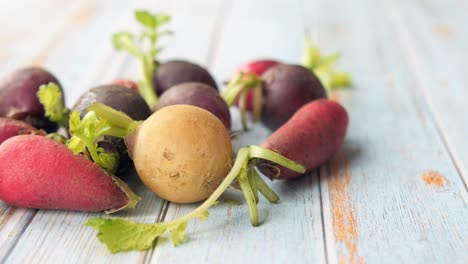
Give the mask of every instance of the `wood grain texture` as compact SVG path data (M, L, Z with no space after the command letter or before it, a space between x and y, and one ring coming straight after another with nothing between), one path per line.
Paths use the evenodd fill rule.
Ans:
M466 26L465 12L468 8L466 1L449 1L445 3L434 1L416 1L412 2L402 1L393 2L389 1L385 6L389 17L394 24L395 34L398 39L402 49L410 60L410 69L417 81L419 90L426 100L439 131L466 186L468 185L468 117L465 113L467 104L462 98L468 98L468 91L466 83L466 77L468 73L468 57L465 50L468 45L468 30Z
M350 125L344 146L328 165L320 169L327 248L329 263L462 263L467 259L466 248L467 229L465 222L468 217L466 192L458 172L451 159L425 101L420 95L417 81L408 64L409 59L393 34L396 30L386 10L387 6L371 1L363 1L359 6L350 1L316 1L314 5L317 24L314 28L319 31L319 44L331 50L340 50L345 54L343 66L351 70L354 81L353 89L339 93L339 99L348 109L350 116ZM424 176L429 171L435 171L445 179L446 183L442 185L427 185ZM309 23L314 19L308 18Z
M206 222L194 221L188 227L188 242L175 248L168 241L161 243L154 252L150 263L241 263L245 262L252 263L321 263L325 262L325 253L322 230L318 177L314 174L306 176L296 181L286 182L275 182L271 184L282 199L280 204L272 205L263 200L259 204L259 211L263 224L255 228L250 225L247 207L244 202L239 206L222 203L210 209L210 216ZM230 10L225 10L222 29L213 58L212 70L218 78L228 78L239 65L251 59L265 57L277 57L286 61L298 61L302 42L302 34L298 3L294 1L233 1ZM236 148L252 144L260 144L271 132L262 126L257 124L252 131L238 138ZM196 206L182 206L171 204L166 214L165 222L191 211ZM242 194L231 192L224 197L233 197L243 201ZM235 123L233 129L240 128L237 111L233 110ZM297 48L291 48L291 43L299 44Z
M254 58L276 58L294 64L300 60L304 29L310 30L313 38L328 52L340 50L344 55L339 67L351 71L355 85L351 90L332 93L333 98L343 103L349 112L351 121L345 144L335 157L318 171L294 181L270 183L283 200L279 205L271 205L262 199L259 205L262 226L250 227L246 205L219 204L210 210L210 217L206 222L194 221L189 224L186 243L174 248L168 238L160 239L158 247L148 252L133 252L111 255L97 239L95 230L82 226L87 218L102 214L17 209L0 202L0 262L17 263L241 263L465 263L468 258L468 197L466 191L468 160L468 121L465 112L467 66L465 52L468 42L465 13L468 4L464 1L370 1L307 0L297 1L276 0L126 1L100 1L82 0L70 2L53 0L4 2L0 11L0 24L13 26L1 28L0 73L21 65L33 64L45 66L58 75L65 88L67 101L71 106L81 93L92 86L109 82L117 78L137 79L138 69L133 57L113 51L109 37L117 29L138 29L131 15L137 6L174 15L170 26L177 34L163 40L165 49L160 59L185 58L209 67L220 84L241 64ZM168 221L191 211L196 205L169 204L156 197L131 173L129 182L143 199L137 210L116 215L144 222ZM271 132L257 123L253 129L235 141L235 148L262 142ZM222 198L244 199L238 192L229 191ZM238 112L233 108L234 129L240 128ZM21 11L29 20L13 15Z
M138 252L133 252L124 256L111 256L104 245L100 244L95 237L97 233L92 229L83 225L86 219L92 216L102 216L102 214L94 214L75 212L52 211L42 210L37 212L33 210L22 210L30 213L21 218L14 230L21 233L21 239L17 239L13 246L1 248L5 251L4 260L15 263L34 262L38 263L47 261L83 263L90 262L135 262L144 256ZM65 74L58 76L70 78L72 84L66 85L68 81L64 81L65 93L71 94L73 99L90 87L102 81L94 75L101 73L114 74L114 79L122 69L120 64L124 62L113 50L110 40L110 35L115 26L122 27L133 21L133 10L136 6L121 5L117 8L106 8L112 3L108 2L100 5L93 5L94 1L89 1L86 6L94 11L84 18L80 18L81 23L86 18L86 23L70 26L72 30L68 37L54 43L51 50L47 50L47 58L43 62L45 67L62 70ZM163 201L155 196L145 188L134 173L128 176L135 192L142 197L142 202L134 212L121 213L117 215L139 221L152 222L156 221L163 205ZM106 42L107 50L103 59L97 60L104 63L97 68L88 68L87 64L96 59L93 55L94 50L81 49L80 47L71 45L70 40L76 39L84 39L93 38L97 44ZM85 58L80 61L81 65L77 65L65 60L53 60L54 57L59 58L67 57L69 52L80 53L73 55ZM94 70L98 72L84 74L82 79L73 76L73 69ZM115 18L121 16L122 8L127 6L129 10L122 21ZM11 218L7 223L11 225L15 219ZM102 32L109 32L109 34L102 34ZM2 230L2 235L7 233ZM36 213L30 217L26 216Z
M54 4L55 1L44 1L40 4L34 1L11 2L3 3L0 9L0 23L3 25L14 25L14 27L3 26L0 36L0 40L2 44L2 48L0 52L0 75L13 68L24 64L29 65L28 61L33 61L37 54L45 50L47 45L48 39L58 33L61 29L70 25L71 18L80 8L84 1L76 1L72 4ZM0 259L3 259L23 233L24 230L34 216L37 211L14 208L0 201ZM35 24L35 30L31 32L31 21L36 20L42 22ZM56 16L42 16L53 12ZM31 20L23 19L28 16Z
M84 0L80 0L71 2L60 2L53 0L39 1L27 0L21 1L4 1L1 3L2 7L0 10L0 24L3 25L0 37L0 41L2 45L0 52L0 74L13 68L33 64L40 64L40 57L50 44L52 39L63 36L63 30L74 23L74 16L81 10Z

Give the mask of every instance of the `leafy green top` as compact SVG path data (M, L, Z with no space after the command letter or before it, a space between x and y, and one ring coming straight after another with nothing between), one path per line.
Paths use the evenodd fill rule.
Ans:
M38 91L37 96L45 111L45 115L53 122L57 123L61 126L67 127L70 111L64 106L62 93L59 87L56 83L50 82L49 84L45 84L40 86Z
M102 243L106 244L109 250L113 253L132 250L144 250L152 248L157 238L163 235L166 231L170 232L171 239L174 245L178 245L184 241L186 228L189 221L195 218L206 220L208 216L208 209L212 206L218 203L217 200L226 189L237 179L243 192L249 208L251 224L255 226L259 225L258 218L258 211L257 207L258 199L258 191L262 192L266 199L273 203L278 202L279 198L268 186L252 167L255 163L251 160L264 159L269 160L293 170L303 173L305 169L303 166L272 151L258 146L250 146L239 150L237 157L231 170L220 185L206 201L193 211L186 215L172 221L152 224L138 223L127 220L115 218L108 219L100 218L94 218L88 219L86 225L99 230L98 238Z
M335 71L335 65L340 57L340 53L334 53L330 55L324 56L323 55L318 47L312 44L309 36L306 36L304 48L304 53L302 61L302 65L310 70L315 73L322 83L327 90L332 90L340 88L346 88L351 86L351 76L347 72Z
M165 14L153 14L144 10L139 10L135 12L135 19L142 25L143 30L138 37L134 34L130 32L117 32L112 36L114 47L118 50L123 50L128 52L135 57L139 59L140 63L141 78L139 82L139 90L142 96L149 105L151 109L156 105L158 99L155 91L153 77L156 70L156 56L160 53L162 49L157 43L160 37L167 35L171 35L173 31L165 30L161 30L161 27L168 23L170 20L170 16Z
M97 139L107 134L113 128L102 120L98 119L94 112L88 112L81 120L79 112L73 111L70 116L69 129L71 137L66 144L73 152L75 154L84 154L103 168L112 172L117 170L119 163L119 155L116 153L108 153L102 148L98 146Z

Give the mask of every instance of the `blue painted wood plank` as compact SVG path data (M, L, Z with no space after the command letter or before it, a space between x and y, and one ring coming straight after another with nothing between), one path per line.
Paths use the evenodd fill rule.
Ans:
M248 212L245 202L238 206L221 203L210 210L210 216L206 222L195 221L188 226L188 242L175 248L168 240L157 246L150 263L244 263L325 263L325 252L323 239L318 178L316 174L305 176L297 181L287 182L275 182L271 184L282 199L280 204L272 205L262 199L258 206L263 224L255 228L250 225ZM217 46L213 50L211 69L218 78L229 78L236 67L249 60L264 57L271 57L293 62L298 62L301 51L303 33L298 1L247 1L232 1L232 6L227 6L223 18ZM240 137L235 148L252 144L260 144L271 132L258 124L252 131ZM171 204L166 214L165 222L192 211L196 206L179 205ZM231 192L224 197L233 197L243 201L242 194ZM240 128L238 116L234 115L234 128Z
M91 216L102 216L102 214L92 214L86 213L43 210L38 211L21 209L16 211L23 212L24 216L20 217L15 215L7 220L6 225L13 226L8 230L13 230L12 234L8 233L6 229L2 229L1 236L12 236L15 240L10 242L14 247L2 244L1 251L3 259L11 263L20 262L48 261L57 262L86 262L98 260L108 262L118 260L135 262L145 255L138 252L134 252L123 257L111 256L105 247L97 241L95 231L83 225L86 219ZM101 54L106 56L101 60L102 64L94 74L105 71L118 73L120 67L109 53L115 55L110 40L111 31L109 27L116 23L121 23L117 26L125 26L128 21L133 21L133 10L136 6L132 6L126 14L123 22L115 18L122 16L122 8L126 10L129 5L120 5L120 8L107 8L110 4L115 4L115 1L93 5L94 1L89 1L88 7L93 6L93 12L86 16L86 23L69 26L69 31L66 38L56 40L46 51L47 56L43 56L43 65L48 68L63 71L58 77L73 77L73 70L77 68L84 71L97 69L86 65L95 59L89 51L70 44L76 39L93 40L97 42L107 42L107 52ZM163 204L162 200L156 197L145 188L134 173L129 175L134 191L142 197L143 203L133 212L120 213L120 216L140 221L156 221ZM74 81L79 80L76 84L65 85L65 93L79 95L91 86L81 86L80 83L97 84L98 79L84 80L75 77ZM67 57L71 52L88 59L72 61L81 65L72 64L69 60L54 60L53 58ZM95 76L85 73L85 78ZM118 68L111 71L110 68ZM106 21L102 21L105 17Z
M468 91L466 83L468 60L466 53L466 47L468 47L468 30L466 26L467 20L465 15L468 5L467 1L449 1L445 3L436 1L414 2L398 1L388 5L392 20L398 30L396 34L402 47L411 59L411 68L417 79L421 93L425 97L434 119L437 123L441 135L444 139L447 147L451 153L453 160L468 187L468 117L465 113L467 103L463 98L468 98Z
M0 37L0 41L2 48L0 51L0 74L13 68L33 64L40 64L41 54L46 50L51 39L56 38L62 35L63 29L74 23L79 23L80 16L83 11L85 1L82 0L70 2L59 2L51 0L41 1L26 0L22 1L4 1L0 10L0 23L2 26Z
M172 58L184 53L193 54L190 56L182 55L196 61L206 53L211 39L211 29L214 25L212 17L205 17L201 20L193 10L207 11L212 14L216 14L220 2L206 0L195 3L152 1L140 1L133 3L131 7L111 9L104 13L102 9L111 4L110 2L97 5L95 13L100 15L97 21L92 20L76 30L77 34L55 45L49 52L45 65L55 68L65 67L62 71L66 77L73 81L71 85L65 86L66 93L72 94L71 99L75 99L80 94L93 85L110 81L115 78L122 77L138 78L137 67L134 59L113 50L110 40L111 33L116 30L129 29L139 29L133 18L133 9L144 7L155 11L173 13L174 19L170 26L186 44L178 45L170 45L175 40L169 40L165 52L166 57ZM86 219L93 216L102 216L102 214L94 214L74 212L64 212L40 210L27 226L24 233L18 241L13 251L9 253L7 260L13 262L28 262L41 261L83 263L91 262L104 263L124 263L141 262L151 258L151 252L133 252L111 255L105 246L98 241L95 230L84 226ZM143 222L156 222L164 205L164 201L157 197L138 180L133 173L132 189L143 198L136 211L115 215ZM97 58L91 58L87 49L76 49L77 57L83 56L89 58L79 60L80 65L72 65L66 67L67 61L54 60L53 58L65 57L67 53L66 47L74 41L79 39L80 35L92 43L106 43L106 48L96 53ZM84 70L83 77L72 75L76 69ZM123 11L125 18L120 22L114 18L122 16ZM199 44L191 45L190 41L196 38ZM98 65L87 65L94 60ZM186 22L190 22L191 27L187 29ZM100 26L93 25L99 21Z
M425 98L421 96L417 81L407 55L398 41L397 33L401 30L396 27L389 14L388 6L377 1L361 1L359 5L352 1L314 1L313 7L318 18L305 17L307 25L314 28L320 44L331 50L341 50L344 55L342 66L352 72L354 83L352 90L336 93L335 97L346 106L350 115L350 125L344 147L328 165L320 169L326 242L329 262L360 263L462 263L467 259L466 240L468 233L466 222L468 216L466 191L457 169L454 165L439 133L437 125L432 118ZM313 5L304 0L305 7ZM312 25L312 20L319 24Z

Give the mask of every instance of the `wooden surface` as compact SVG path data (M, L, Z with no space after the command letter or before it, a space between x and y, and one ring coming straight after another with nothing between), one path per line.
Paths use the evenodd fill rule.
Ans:
M331 94L349 110L350 125L344 146L332 160L315 172L293 181L270 183L283 199L279 205L272 206L263 200L258 204L263 225L256 228L250 227L246 206L222 204L211 209L208 221L191 223L188 228L188 241L175 249L167 240L151 251L111 254L96 238L96 232L82 225L88 217L101 214L18 209L0 202L0 260L10 263L325 263L468 263L468 257L468 111L468 54L467 1L405 0L361 1L317 0L313 1L265 0L132 1L116 0L41 1L22 0L0 2L0 74L25 65L41 65L55 73L65 88L67 102L71 107L80 94L94 85L106 83L118 77L136 78L137 66L131 57L113 50L110 40L111 33L119 29L136 29L132 14L136 7L172 13L171 27L177 34L163 41L165 49L160 59L184 58L203 64L214 74L220 84L243 62L256 58L271 57L293 63L300 60L304 29L310 30L314 39L328 52L339 50L344 54L339 66L352 72L354 84L352 89ZM143 200L137 210L117 215L145 222L167 221L187 212L196 206L171 204L159 199L134 179L131 184ZM254 130L240 138L235 147L260 143L271 132L257 124ZM225 196L241 198L239 194L230 192ZM233 128L241 127L237 120Z

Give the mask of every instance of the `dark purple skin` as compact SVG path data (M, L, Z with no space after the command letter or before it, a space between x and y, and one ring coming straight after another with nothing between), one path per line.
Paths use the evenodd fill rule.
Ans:
M82 117L86 114L87 109L94 103L98 102L123 112L135 120L146 120L152 113L152 112L147 104L137 91L128 88L124 86L116 85L103 85L92 88L82 95L72 109L79 112ZM127 149L125 145L124 140L119 138L106 136L104 139L106 143L101 143L106 145L99 145L107 150L110 149L109 143L115 146L120 156L120 163L119 168L116 174L120 175L131 167L131 161L128 155Z
M97 102L98 102L123 112L135 120L144 120L149 117L152 113L149 107L139 93L124 86L116 85L101 85L90 89L81 96L72 109L79 112L81 116L84 116L88 107Z
M299 108L311 101L318 99L327 97L326 90L318 78L309 70L303 66L297 65L278 64L267 70L262 76L264 92L262 111L262 122L269 128L274 131L288 121Z
M217 85L214 79L211 75L206 69L199 65L188 61L180 60L173 60L158 65L154 78L155 89L157 94L161 95L170 88L178 84L189 82L197 82L206 84L210 86L217 91L218 90Z
M155 108L156 111L167 106L179 104L186 104L200 107L210 112L220 119L228 131L231 129L231 119L228 105L226 103L222 98L211 86L202 83L192 82L188 83L183 83L175 86L170 89L161 96Z
M41 85L53 82L59 85L60 89L62 89L57 79L49 72L43 69L36 67L29 67L16 70L8 74L0 79L0 116L24 121L37 128L44 129L49 132L53 132L57 130L57 125L44 116L44 110L41 103L39 101L36 94Z

